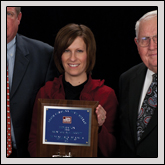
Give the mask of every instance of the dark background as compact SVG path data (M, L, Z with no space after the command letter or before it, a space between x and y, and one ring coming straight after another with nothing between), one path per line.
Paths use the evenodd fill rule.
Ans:
M18 33L34 39L40 40L49 44L53 46L56 35L59 30L68 23L72 23L83 24L87 26L91 29L94 34L96 41L97 46L96 59L96 63L92 75L93 79L105 79L105 84L109 86L115 90L117 97L118 95L118 84L120 75L127 70L133 66L141 62L134 39L135 35L135 24L137 20L147 12L158 9L158 6L73 6L45 6L23 6L21 8L22 14L22 18Z

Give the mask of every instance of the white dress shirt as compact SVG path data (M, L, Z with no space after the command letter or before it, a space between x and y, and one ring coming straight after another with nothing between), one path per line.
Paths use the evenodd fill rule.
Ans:
M13 75L14 67L15 58L16 46L16 36L14 39L7 44L7 64L8 68L9 84L9 89L11 92L12 84ZM16 148L16 144L15 139L13 126L12 121L12 117L11 120L11 132L13 147Z
M11 88L9 88L11 92L12 82L13 75L14 65L15 59L16 45L16 36L14 39L7 44L7 62L8 68L9 82L9 87Z

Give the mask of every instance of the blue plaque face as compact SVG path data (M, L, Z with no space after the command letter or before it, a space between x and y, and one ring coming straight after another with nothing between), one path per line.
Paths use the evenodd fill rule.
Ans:
M88 146L90 146L90 142L91 124L91 113L92 109L90 108L69 107L53 106L44 106L44 110L43 131L43 144L50 144L67 145Z

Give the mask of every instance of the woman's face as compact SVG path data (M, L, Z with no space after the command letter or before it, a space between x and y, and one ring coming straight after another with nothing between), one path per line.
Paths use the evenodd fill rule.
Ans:
M61 58L65 73L65 79L68 78L76 77L83 80L86 76L87 75L86 72L87 58L86 45L81 37L77 37L69 47L63 53Z

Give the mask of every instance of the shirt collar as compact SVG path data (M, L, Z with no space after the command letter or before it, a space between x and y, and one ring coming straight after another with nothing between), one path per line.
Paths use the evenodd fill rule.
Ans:
M152 77L153 74L156 74L154 72L148 69L147 72L148 75Z
M154 72L148 69L147 70L146 79L150 82L152 82L153 77L151 76L156 73L154 73Z
M12 40L7 44L7 48L8 50L12 48L12 45L13 47L16 41L16 36L12 39L14 40Z

